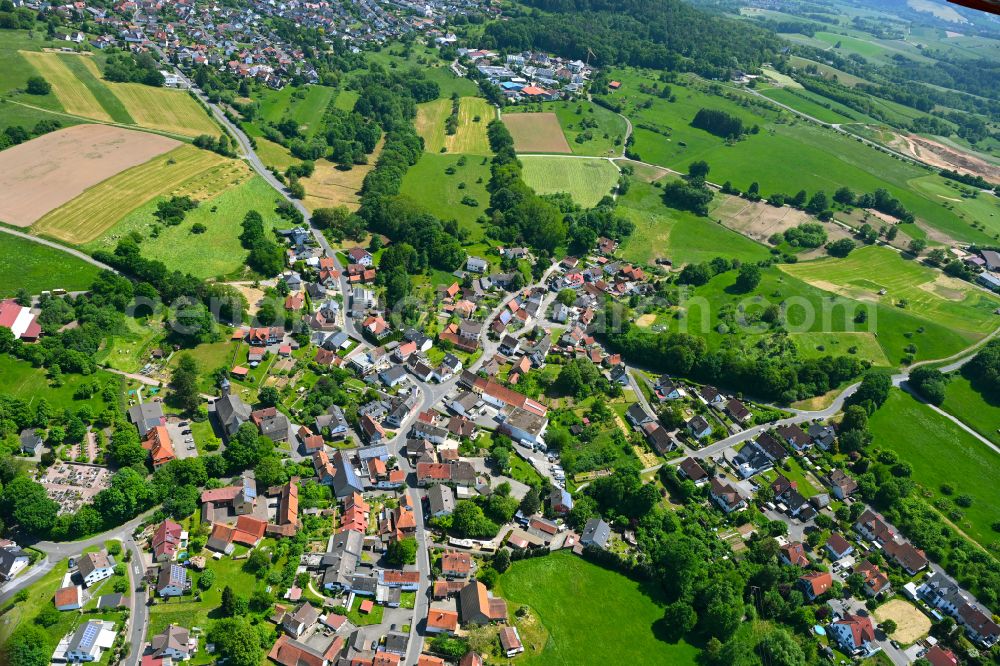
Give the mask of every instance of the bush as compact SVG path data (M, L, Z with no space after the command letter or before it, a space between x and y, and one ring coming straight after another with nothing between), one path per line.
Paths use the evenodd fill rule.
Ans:
M33 76L28 78L26 88L27 94L38 95L45 95L51 92L51 85L42 76Z

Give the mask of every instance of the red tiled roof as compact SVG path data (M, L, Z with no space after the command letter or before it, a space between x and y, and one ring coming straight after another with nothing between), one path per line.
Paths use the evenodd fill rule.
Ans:
M831 574L827 572L816 572L800 577L799 581L804 581L811 590L813 597L822 595L829 590L833 582Z
M427 618L427 627L453 632L457 629L458 623L458 615L456 611L452 611L436 609L430 609Z

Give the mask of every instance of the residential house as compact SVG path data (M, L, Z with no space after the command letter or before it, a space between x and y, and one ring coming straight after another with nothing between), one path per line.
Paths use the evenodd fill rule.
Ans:
M883 546L887 543L895 541L895 533L889 525L877 514L873 511L869 509L863 512L854 525L854 529L862 535L867 540Z
M694 415L686 424L686 426L690 435L699 440L709 436L713 431L712 427L708 423L705 418L700 415Z
M89 587L113 575L114 561L105 550L97 552L85 553L77 561L78 570L85 587Z
M442 575L450 579L465 579L470 576L472 569L473 561L470 554L462 551L446 550L442 555L441 563Z
M928 561L925 553L908 542L889 541L883 544L883 549L887 558L901 567L906 571L908 575L913 576L928 566Z
M263 436L269 437L273 442L288 442L290 438L290 424L286 416L274 407L270 407L251 412L251 420L258 428Z
M736 488L713 477L710 482L710 498L727 514L744 509L746 506L746 502L739 493Z
M933 666L959 666L960 662L956 656L951 650L944 648L939 644L931 647L922 657Z
M869 652L869 644L875 641L874 627L869 617L846 612L842 618L833 622L827 628L827 632L836 642L847 655L854 655Z
M235 434L241 425L249 421L253 410L238 396L229 393L228 382L223 385L223 396L214 402L216 417L227 439Z
M640 403L632 403L626 411L626 418L634 427L639 428L646 424L654 421L653 417L647 413Z
M833 582L832 575L828 572L814 572L801 576L798 580L798 584L804 593L808 600L813 601L829 591Z
M752 414L740 400L736 399L731 399L726 404L724 410L729 417L740 424L745 424L752 418Z
M507 620L507 609L506 602L502 599L490 596L484 584L478 581L472 581L462 589L459 595L459 608L462 625L483 625L495 622L502 622Z
M466 263L466 270L473 273L482 274L486 272L489 268L489 263L485 259L474 256L468 256Z
M427 493L429 508L429 512L432 517L438 517L451 514L455 506L455 499L454 492L451 487L442 483L438 483L430 487Z
M0 580L8 581L11 580L30 563L30 558L27 552L21 549L15 542L7 540L0 539Z
M550 489L548 502L554 515L564 515L571 511L574 505L571 494L563 488L553 486Z
M282 621L282 627L284 631L294 638L300 637L303 633L314 625L319 620L319 612L307 601L300 605L298 609L293 613L287 613Z
M160 659L168 658L172 661L183 661L189 659L192 653L192 643L188 629L175 624L169 624L165 630L150 639L150 648L152 657Z
M30 308L21 306L13 299L0 300L0 327L8 329L13 333L14 338L26 342L34 342L41 336L41 327Z
M324 414L317 416L315 420L316 430L333 440L343 439L349 434L349 425L341 407L337 405L330 405Z
M191 588L191 582L188 575L188 571L185 567L175 564L168 564L161 567L156 586L156 590L160 597L165 597L180 596Z
M154 532L151 540L151 544L153 555L153 560L157 562L164 562L173 560L182 544L182 536L184 532L181 525L169 519L165 519L157 528Z
M429 608L426 623L426 632L432 634L439 634L444 633L450 635L454 635L458 628L458 613L454 611L437 608Z
M675 400L681 398L683 394L681 385L676 382L667 375L661 375L654 386L654 391L657 398L660 402L671 400Z
M843 500L850 496L857 490L858 486L857 482L851 477L846 474L843 470L838 468L833 470L829 476L829 482L832 494L839 500Z
M365 267L371 267L374 261L373 256L369 251L359 247L354 247L349 250L347 254L351 264L359 264Z
M707 405L718 408L725 402L725 398L714 386L705 385L699 389L698 393L703 402Z
M661 455L665 455L673 450L677 447L677 443L673 439L659 423L651 422L642 426L642 430L647 441L654 450Z
M144 438L149 431L158 426L166 425L166 419L160 402L145 402L130 407L127 411L127 419L138 429L140 438Z
M811 424L808 429L808 433L815 445L825 450L829 450L833 445L836 438L836 434L835 430L832 426L823 424Z
M777 434L782 438L797 451L803 451L811 447L812 441L811 437L799 426L795 424L780 426L776 429Z
M370 415L365 415L361 417L360 425L362 434L366 442L373 445L381 442L385 436L385 431L381 425Z
M57 590L54 596L54 604L56 609L60 611L76 610L82 608L82 594L80 586L75 585L71 585Z
M148 432L146 437L141 443L142 447L149 452L153 468L155 469L167 463L176 458L169 433L166 427L161 425L153 428Z
M90 620L79 625L74 632L63 639L52 658L52 662L96 662L101 660L104 652L112 647L115 638L114 621Z
M888 576L882 571L878 565L874 564L867 560L864 560L855 566L854 572L860 574L863 578L863 588L866 595L870 597L877 597L889 591L890 587L890 582Z
M785 564L800 567L805 567L809 565L810 561L806 555L803 544L797 541L791 542L781 547L779 551L779 558Z
M836 532L832 532L824 546L833 562L849 555L854 552L854 546L841 535Z
M607 548L610 538L611 532L609 524L597 517L588 520L585 525L580 537L580 543L585 546L592 546L603 550Z
M336 533L331 539L328 552L324 554L321 561L324 571L322 582L325 589L333 591L337 591L350 589L351 579L354 575L361 560L364 540L364 535L358 531L350 529Z
M400 365L394 365L379 373L379 380L388 388L394 388L398 385L406 380L406 369Z
M507 658L511 658L520 653L524 652L524 648L522 644L516 627L506 626L500 630L498 637L501 645L502 651Z

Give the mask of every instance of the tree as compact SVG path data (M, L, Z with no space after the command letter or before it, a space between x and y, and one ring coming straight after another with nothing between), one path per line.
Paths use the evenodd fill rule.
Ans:
M206 591L210 589L214 585L215 579L215 573L211 570L207 570L199 576L197 584L200 589Z
M869 401L874 409L881 406L889 396L889 392L892 387L892 381L890 376L884 372L873 370L869 370L863 378L856 393L852 397L852 402L856 404L863 404ZM873 409L868 409L869 413L872 413Z
M914 256L919 256L922 251L927 247L927 242L921 239L912 239L908 245L908 252Z
M863 431L867 430L868 418L868 413L861 405L850 405L845 410L843 419L841 423L840 429L841 433L855 430Z
M234 618L222 618L213 625L208 638L216 647L216 654L226 659L226 663L230 666L258 666L263 656L258 630L249 624L245 618Z
M51 655L48 636L38 627L32 624L24 623L19 623L10 636L0 653L3 657L0 661L9 666L48 666Z
M263 408L276 407L280 402L281 396L278 390L272 386L266 386L261 389L258 395L258 404Z
M671 641L677 641L681 639L688 633L693 630L696 625L698 620L698 616L693 607L686 601L682 599L668 605L665 609L663 619L663 624L669 632L669 637Z
M538 512L541 504L540 499L540 494L537 488L531 486L522 500L519 507L523 516L531 516Z
M254 468L256 482L264 488L282 484L286 482L288 477L280 459L276 456L270 455L262 458Z
M806 207L806 211L812 214L817 215L829 208L829 200L825 192L821 191L817 191L811 197Z
M123 424L112 433L108 448L108 452L112 462L119 467L141 466L149 456L149 452L142 448L136 429L131 425Z
M768 634L757 646L758 652L765 658L765 662L774 666L805 666L807 662L802 649L789 633L783 629L776 629Z
M948 377L936 369L923 366L916 369L911 373L908 381L919 395L933 405L939 405L943 403L948 382Z
M27 79L26 90L28 94L41 96L51 92L51 84L44 78L40 76L32 76Z
M501 548L492 559L491 563L493 568L499 573L504 573L509 568L511 563L510 550L506 548Z
M705 180L710 172L710 166L704 161L696 161L690 164L688 174L690 179Z
M188 412L194 412L201 403L201 399L198 389L198 375L199 371L197 362L191 354L185 353L180 356L177 368L174 370L171 380L171 387L173 391L173 399L180 408Z
M754 290L760 284L761 278L761 269L755 264L751 264L747 263L742 265L738 273L735 285L738 291L742 293L748 293Z
M471 501L464 500L458 502L452 515L452 529L459 536L463 538L490 538L496 535L499 527L487 518L479 505Z
M878 625L886 635L890 636L895 633L897 629L897 625L895 621L891 619L886 619Z
M248 571L260 574L270 565L271 560L267 553L261 549L255 549L247 560L245 567Z
M831 256L843 258L849 255L850 253L856 246L853 240L846 238L829 243L827 246L827 251Z
M845 206L852 206L855 202L855 196L854 192L845 186L840 188L834 193L833 198L834 201Z
M17 476L3 488L3 492L0 496L0 508L5 516L12 518L25 530L30 533L39 534L45 533L54 525L59 509L59 504L49 498L45 489L42 485L33 481L26 476Z
M236 594L228 584L223 590L220 608L223 615L229 617L239 617L245 615L248 610L248 604L247 599Z
M412 537L394 540L389 545L386 552L386 561L391 565L397 567L401 567L408 564L412 564L416 563L417 545L416 539Z

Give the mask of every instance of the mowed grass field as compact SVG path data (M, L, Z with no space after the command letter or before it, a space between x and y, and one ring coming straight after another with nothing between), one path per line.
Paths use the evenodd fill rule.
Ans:
M186 195L201 199L210 198L248 177L249 169L244 163L222 157L212 152L185 145L123 172L88 189L83 194L44 216L30 228L33 233L49 236L73 244L83 244L97 238L131 211L160 196Z
M193 137L203 134L220 134L219 127L187 92L133 83L116 83L103 80L97 64L92 57L61 53L21 51L21 56L53 85L53 92L66 112L103 122L131 124L184 136Z
M558 117L555 113L547 113L522 113L504 114L501 118L511 134L515 145L515 150L519 153L573 153L563 133Z
M517 658L517 663L576 666L584 664L668 664L680 666L696 664L700 650L685 642L667 643L658 636L658 624L662 621L664 606L658 590L643 585L616 572L601 568L578 557L561 551L545 557L531 558L514 563L502 576L494 593L506 599L512 611L522 604L528 604L543 626L543 631L521 629L523 643L528 634L547 638L540 652L536 652L539 646L528 644L529 651Z
M364 165L355 165L347 170L341 168L325 159L316 160L313 176L299 180L306 189L306 196L302 203L311 211L320 208L334 207L343 205L354 211L360 207L360 197L359 193L365 177L374 167L384 143L384 138L377 145L373 153L368 156L368 163Z
M1000 445L1000 397L979 392L961 372L950 373L944 402L940 407L994 443Z
M761 93L773 100L789 106L799 111L824 122L833 123L843 123L857 121L855 114L841 113L839 108L834 108L834 102L824 102L821 97L811 95L801 90L795 90L780 88L774 88Z
M844 259L829 258L803 263L782 265L781 270L813 285L854 299L892 306L958 332L972 342L991 332L999 323L994 313L1000 305L1000 299L959 280L951 278L921 265L915 261L904 259L897 253L885 248L870 246L857 249ZM886 295L878 295L881 289L886 289Z
M563 192L569 193L575 202L586 208L593 207L617 185L620 171L610 161L598 158L590 159L580 159L555 156L525 156L522 158L524 182L540 194L549 194Z
M83 56L68 55L64 56L52 53L32 52L25 51L20 54L35 70L51 84L54 93L67 113L112 123L113 118L104 108L91 90L64 62L65 58L78 58Z
M184 271L200 278L221 277L236 273L244 267L248 252L242 246L238 238L241 231L240 224L248 211L256 210L263 216L266 227L282 226L282 219L274 211L280 197L260 176L253 176L238 185L227 188L218 195L201 202L197 208L187 213L183 222L176 226L164 226L153 216L159 197L132 211L112 227L99 239L84 247L89 250L113 249L119 239L135 230L143 235L142 250L145 257L162 261L168 266L183 267ZM205 233L195 234L190 230L196 222L207 226ZM149 231L155 226L161 227L158 235L154 238Z
M27 240L4 233L0 233L0 298L13 297L21 287L33 294L38 294L42 291L60 288L70 291L80 291L88 289L99 272L98 268L64 252Z
M445 152L475 155L491 155L485 127L496 117L496 110L484 99L476 97L464 97L459 99L458 128L454 135L447 135L445 124L451 113L453 105L451 99L442 99L418 105L417 117L415 123L417 131L424 140L426 152L441 153L443 148Z
M841 332L837 333L815 332L792 333L790 336L802 358L816 358L828 355L840 356L845 355L851 355L861 359L870 361L873 365L887 367L892 365L881 348L873 332Z
M408 170L403 182L402 193L420 204L433 214L443 220L456 219L461 227L469 232L469 240L477 241L483 238L483 228L477 221L489 204L489 194L485 188L490 176L490 164L486 156L424 153L418 162ZM476 207L461 203L463 197L470 197L479 203ZM451 166L456 172L450 175L445 172ZM465 164L459 167L458 162L464 156Z
M984 547L997 540L991 526L997 519L996 509L1000 504L1000 455L947 419L898 389L893 389L888 400L869 420L869 428L874 437L872 447L892 450L913 467L912 479L926 488L934 499L945 497L940 490L942 484L951 484L955 496L967 494L973 498L972 506L962 509L965 517L958 526Z
M677 266L709 260L720 255L745 261L760 261L770 256L765 247L723 226L711 217L700 217L690 213L667 208L662 200L661 190L645 183L633 182L628 192L619 198L616 212L629 218L635 225L635 232L621 243L619 254L625 259L634 263L652 265L658 257L669 259Z
M606 157L622 156L622 145L627 129L626 120L612 111L586 100L574 101L548 102L507 107L504 113L555 113L570 148L573 154Z

